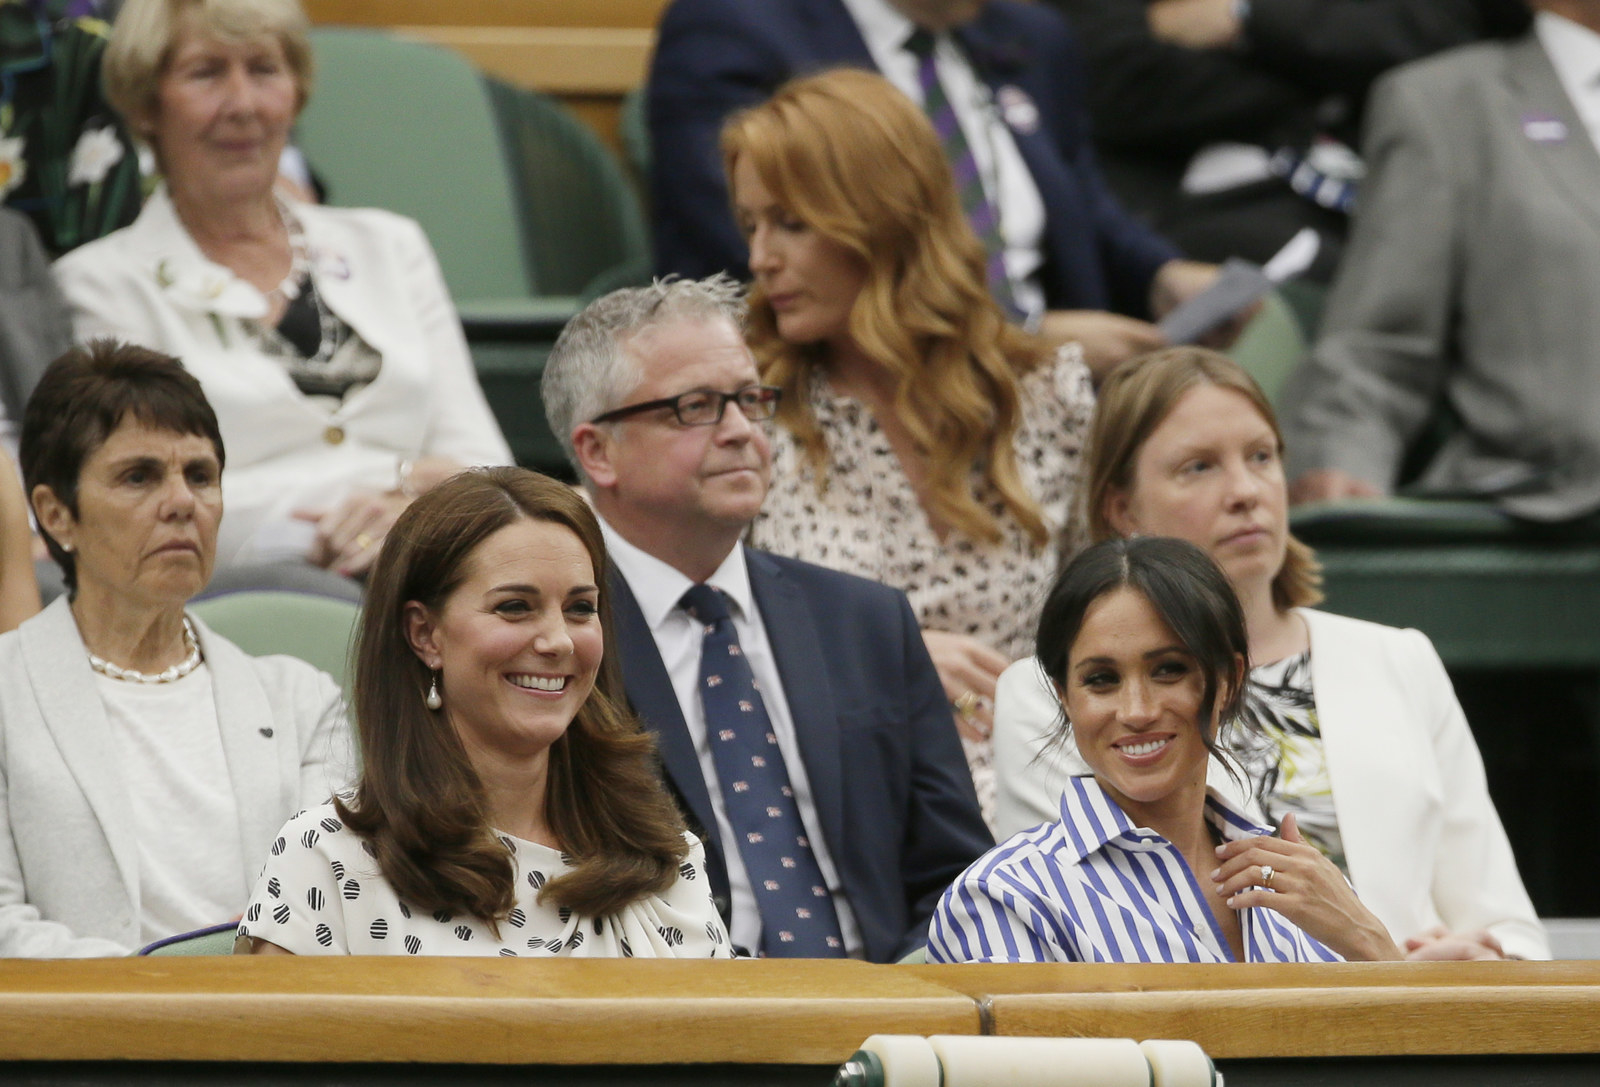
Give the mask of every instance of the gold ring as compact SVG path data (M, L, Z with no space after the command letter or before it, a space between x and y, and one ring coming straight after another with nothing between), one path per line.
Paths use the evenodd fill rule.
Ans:
M354 540L360 550L365 550L371 547L375 541L375 537L364 531L358 533Z
M952 704L957 713L963 720L970 721L975 717L979 704L979 697L974 691L968 690L956 699Z
M1274 877L1276 873L1274 868L1270 865L1261 865L1261 881L1260 885L1266 889L1271 890Z

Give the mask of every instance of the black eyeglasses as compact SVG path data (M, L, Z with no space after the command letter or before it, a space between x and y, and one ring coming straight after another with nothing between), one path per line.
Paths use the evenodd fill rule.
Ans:
M595 424L611 422L653 410L670 408L681 425L687 427L716 425L721 422L728 403L735 403L746 419L755 423L774 418L782 391L779 387L764 385L749 385L731 393L706 390L691 391L675 397L653 400L623 407L601 414L590 421Z

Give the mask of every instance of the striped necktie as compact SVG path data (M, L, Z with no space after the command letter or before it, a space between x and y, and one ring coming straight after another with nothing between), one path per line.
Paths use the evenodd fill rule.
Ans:
M935 55L936 38L925 29L918 28L906 39L905 48L918 60L917 77L923 97L923 108L933 125L952 170L963 210L973 230L983 245L986 253L986 278L992 294L1012 320L1021 320L1023 313L1016 300L1011 281L1004 262L1004 247L997 210L985 192L977 162L938 74Z
M781 750L750 667L739 644L725 595L709 585L697 584L685 593L679 604L704 628L699 686L708 738L727 816L753 890L762 924L761 953L772 957L843 957L844 947L835 907L808 839Z

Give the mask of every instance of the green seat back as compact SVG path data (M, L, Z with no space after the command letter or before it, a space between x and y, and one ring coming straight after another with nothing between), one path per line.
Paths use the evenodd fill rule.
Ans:
M624 96L619 117L620 140L628 166L638 190L642 192L647 191L652 162L651 142L648 125L647 102L645 88L641 86L631 90Z
M1256 380L1275 407L1281 406L1279 398L1284 384L1305 353L1307 346L1297 317L1280 294L1274 291L1265 297L1260 311L1245 329L1229 353Z
M303 593L266 590L229 593L193 602L189 608L211 628L253 656L287 654L303 660L330 674L349 692L348 658L359 607L347 601Z
M648 282L651 271L648 237L638 197L612 152L566 108L546 95L490 78L484 80L498 120L524 226L527 262L535 292L548 296L572 295L587 300L619 287Z
M521 298L533 292L519 237L517 208L494 116L481 76L465 58L443 47L404 40L382 31L324 27L311 33L318 71L313 94L298 123L294 137L327 187L331 205L382 207L419 221L437 253L446 282L458 303L476 299Z

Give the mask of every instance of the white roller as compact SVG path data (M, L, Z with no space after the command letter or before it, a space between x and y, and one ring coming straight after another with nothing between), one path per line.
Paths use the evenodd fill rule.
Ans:
M1146 1040L1138 1046L1151 1067L1154 1087L1221 1087L1221 1077L1216 1072L1210 1059L1201 1047L1191 1041L1169 1040Z
M1127 1039L1090 1039L999 1037L935 1036L928 1039L944 1070L944 1087L1043 1087L1069 1084L1073 1087L1151 1087L1151 1067L1137 1043Z
M878 1057L883 1066L885 1087L941 1087L940 1062L928 1039L920 1036L880 1035L869 1036L859 1048Z

